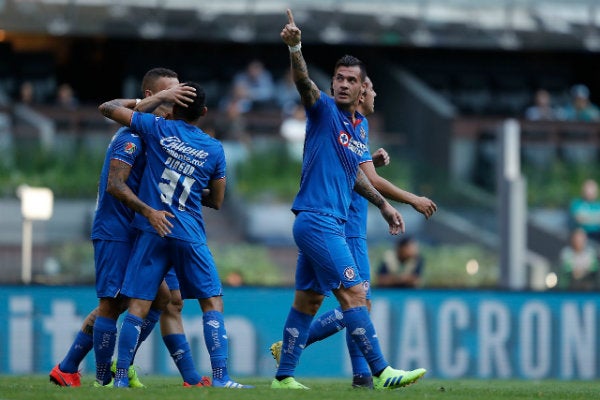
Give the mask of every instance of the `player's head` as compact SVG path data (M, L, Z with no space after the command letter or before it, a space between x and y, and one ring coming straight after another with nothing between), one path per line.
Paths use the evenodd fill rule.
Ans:
M178 74L170 69L158 67L160 68L154 68L147 71L143 78L141 87L144 97L148 97L159 92L170 88L178 84L179 84Z
M365 80L365 89L361 95L359 99L358 111L365 116L367 116L374 113L374 101L377 94L374 89L371 79L367 76Z
M345 55L337 61L334 68L334 72L332 80L332 94L337 104L344 108L350 108L356 106L359 97L364 89L363 85L366 78L366 67L360 60L353 56Z
M149 97L163 90L169 89L179 84L179 81L177 73L169 69L160 67L151 69L144 75L141 88L144 97ZM168 104L162 104L154 110L153 114L167 118L172 112L172 105Z
M189 123L192 123L199 119L202 116L206 114L207 110L205 103L205 94L204 90L198 83L194 82L185 82L184 85L189 86L195 88L196 96L191 104L189 102L187 107L183 107L179 105L175 104L173 107L173 118L183 120Z

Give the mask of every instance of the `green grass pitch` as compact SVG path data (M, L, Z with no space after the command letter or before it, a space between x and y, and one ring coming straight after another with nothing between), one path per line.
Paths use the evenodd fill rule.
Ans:
M124 389L92 388L92 377L82 377L82 388L62 388L50 383L46 375L18 376L0 375L0 400L40 399L103 400L115 399L120 400L196 400L200 399L215 400L280 400L284 399L325 400L391 399L414 400L418 399L429 400L463 400L467 399L486 400L515 400L522 399L565 400L590 399L597 398L600 391L600 381L561 381L551 380L537 381L515 380L444 380L424 378L414 385L390 391L370 391L362 389L352 389L349 384L350 380L303 379L298 377L299 381L312 389L308 391L271 390L269 378L239 379L243 383L255 385L255 389L242 390L209 388L183 388L179 377L144 376L142 381L149 387L145 389Z

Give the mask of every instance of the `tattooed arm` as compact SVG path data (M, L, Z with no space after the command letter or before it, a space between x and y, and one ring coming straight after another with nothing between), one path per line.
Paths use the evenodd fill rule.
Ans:
M186 107L188 103L192 103L196 95L194 88L181 84L157 93L142 100L136 105L136 99L117 99L106 102L99 106L100 112L106 117L126 126L131 126L131 121L133 114L133 108L147 111L151 111L163 103L174 103Z
M288 22L283 29L280 35L282 39L290 48L290 56L292 75L303 104L307 107L311 106L320 98L320 91L314 82L309 78L307 66L300 49L301 43L301 31L295 24L291 10L287 9Z
M171 232L170 229L174 226L168 221L167 217L174 218L174 215L166 211L158 211L149 206L141 200L137 196L126 183L131 171L131 166L125 162L115 159L110 160L107 188L106 191L113 196L125 204L129 208L147 218L159 235L163 237Z
M388 223L390 233L394 235L405 231L404 222L401 214L390 205L385 199L373 186L362 170L358 168L354 189L358 193L380 209L381 214Z

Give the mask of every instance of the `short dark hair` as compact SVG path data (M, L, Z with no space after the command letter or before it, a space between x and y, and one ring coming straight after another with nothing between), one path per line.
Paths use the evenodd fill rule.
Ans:
M365 65L362 61L355 57L350 55L345 55L339 59L336 63L334 69L334 76L340 66L349 67L358 66L360 69L360 78L363 83L366 79L367 74Z
M206 97L204 89L198 83L194 82L186 82L182 85L195 88L196 92L196 96L192 103L188 103L188 107L184 107L174 104L173 109L173 114L176 119L182 119L188 122L192 122L199 118L202 114L204 110Z
M159 68L154 68L147 71L143 78L141 88L143 94L146 90L150 90L154 92L154 86L159 79L164 77L171 78L178 78L178 74L174 71L170 69L166 68L158 67Z

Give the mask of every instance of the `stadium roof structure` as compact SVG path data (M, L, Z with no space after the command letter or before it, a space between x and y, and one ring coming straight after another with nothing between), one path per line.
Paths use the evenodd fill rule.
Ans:
M27 33L42 33L58 36L70 35L137 38L146 39L172 39L266 43L278 41L280 28L286 23L284 7L291 6L298 25L303 29L303 41L336 44L350 43L354 44L428 47L497 48L510 50L531 49L566 49L592 51L600 51L600 0L369 0L261 0L0 0L0 29L10 32Z

